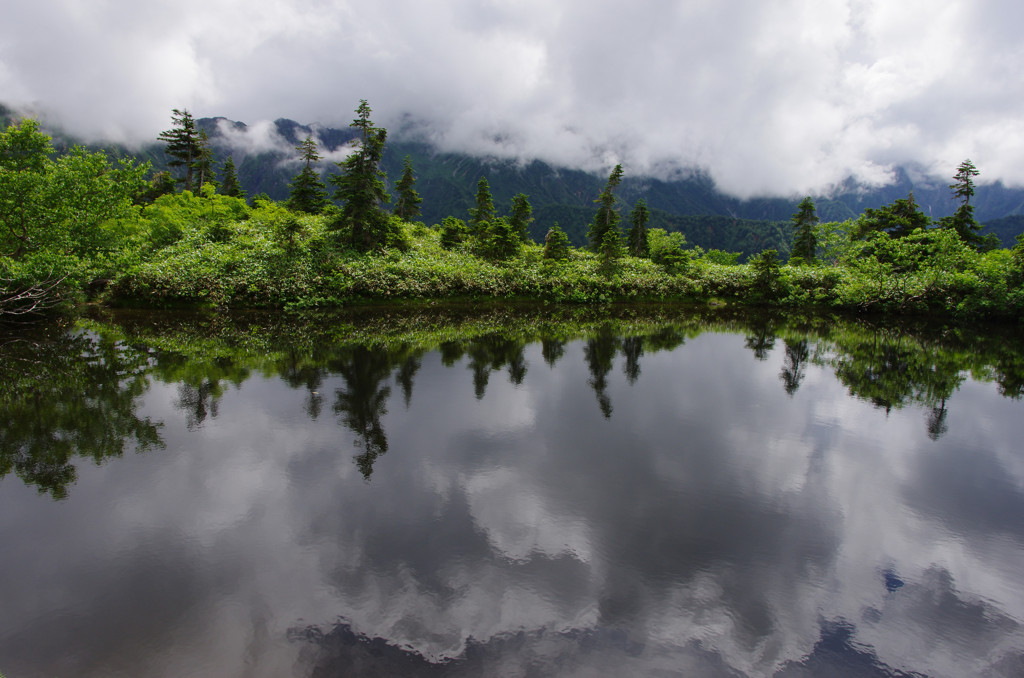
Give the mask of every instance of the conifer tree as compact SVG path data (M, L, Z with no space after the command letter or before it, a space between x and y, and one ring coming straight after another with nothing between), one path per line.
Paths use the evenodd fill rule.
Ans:
M627 244L629 253L633 256L643 258L649 257L650 253L646 226L650 217L650 213L644 200L640 198L635 205L629 216L629 220L632 225L629 232Z
M613 190L621 183L623 172L621 164L617 164L611 173L604 189L595 202L599 203L598 211L588 231L588 239L593 250L601 250L609 252L618 251L608 234L614 232L618 242L621 246L621 233L618 228L620 218L616 209L616 198Z
M512 228L518 235L521 241L525 242L529 239L528 230L529 224L533 221L532 212L532 207L526 194L519 193L512 198L510 210L509 222Z
M960 199L960 205L952 216L941 218L940 227L954 229L962 241L974 249L987 250L997 246L999 240L995 237L987 238L980 235L982 225L974 218L974 206L970 204L970 200L975 194L975 186L972 178L980 173L968 158L960 164L954 177L955 183L948 186L953 192L955 199Z
M406 155L404 161L402 176L396 186L398 194L398 199L395 210L395 214L404 221L409 222L421 213L421 207L422 199L418 193L413 187L415 183L415 178L413 174L412 164L410 156Z
M801 262L806 263L813 263L816 259L817 242L815 228L819 220L816 214L815 205L812 198L807 196L798 204L798 212L792 215L792 221L796 232L790 258L791 263Z
M906 199L898 199L891 204L876 208L866 208L860 217L856 221L853 233L853 238L863 238L873 232L882 232L892 237L901 238L911 234L915 229L927 229L932 222L930 218L921 211L915 200L911 191Z
M194 189L193 180L195 165L200 149L199 133L195 125L194 119L187 109L172 109L172 128L161 132L157 139L166 143L165 152L171 158L167 163L170 168L181 168L184 173L177 181L183 185L184 190L192 191Z
M545 244L543 252L543 258L560 261L568 259L570 242L567 234L559 226L557 221L549 230L545 238Z
M194 165L193 174L196 180L196 189L200 191L204 184L209 183L216 187L217 183L213 167L214 167L213 152L210 146L208 135L205 130L199 130L197 151Z
M243 199L247 196L238 179L236 168L233 158L229 155L224 162L222 172L223 179L220 186L220 193L227 196Z
M321 213L328 203L327 190L318 173L313 167L321 158L318 152L316 141L308 134L306 138L296 149L301 152L301 156L304 163L303 168L289 185L290 193L287 204L290 209L315 214Z
M381 206L390 200L385 184L386 175L380 168L386 137L386 129L375 127L370 119L371 109L366 100L361 100L356 110L357 116L350 125L359 132L358 148L342 162L337 163L343 173L330 180L336 187L334 197L343 203L340 216L333 226L335 231L347 229L350 244L363 251L386 246L389 230L389 216Z
M469 210L470 214L469 226L473 235L483 235L486 228L483 224L488 224L495 219L495 210L488 183L486 177L482 177L478 182L475 207Z

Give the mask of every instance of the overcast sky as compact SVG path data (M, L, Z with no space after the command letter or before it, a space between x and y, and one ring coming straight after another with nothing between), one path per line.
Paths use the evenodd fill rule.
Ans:
M958 163L969 156L983 173L978 179L1024 186L1024 4L1017 0L382 0L358 2L347 0L35 0L6 6L0 24L0 101L48 115L75 133L121 141L150 141L170 125L170 109L186 107L198 117L224 116L252 124L281 117L336 126L348 124L360 99L369 100L377 123L394 135L412 127L445 149L545 160L602 172L621 161L629 174L664 175L698 166L708 171L723 190L743 196L819 191L851 174L867 182L884 182L894 164L915 163L950 179Z

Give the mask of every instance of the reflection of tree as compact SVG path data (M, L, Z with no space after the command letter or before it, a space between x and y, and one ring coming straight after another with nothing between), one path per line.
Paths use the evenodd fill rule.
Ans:
M307 351L301 350L296 347L289 347L284 353L278 365L278 369L283 380L292 388L305 388L307 392L304 408L310 418L317 419L322 409L322 398L320 390L325 373L320 356L312 355Z
M933 440L937 440L948 431L948 424L946 420L948 413L946 406L946 401L944 397L938 407L933 407L928 417L927 429L929 437Z
M396 374L396 381L401 387L403 392L404 402L407 409L410 405L414 378L422 363L419 357L414 355L410 355L402 362Z
M929 435L936 439L946 432L946 401L964 380L963 369L967 367L962 356L951 350L945 350L935 345L927 345L902 332L890 334L882 331L876 331L869 334L848 333L839 335L834 347L836 354L832 362L837 378L849 388L851 394L869 401L888 412L910 403L915 403L932 408L928 424Z
M219 384L206 380L202 380L197 387L187 383L178 384L178 402L174 405L186 413L187 427L191 430L202 426L208 415L217 418L220 397L224 394Z
M627 337L622 340L622 349L625 360L624 371L628 381L632 386L637 380L640 373L640 358L643 354L644 341L643 337Z
M138 398L147 390L148 355L118 342L87 333L69 333L61 325L51 324L36 331L21 331L17 340L0 339L0 472L0 478L14 471L22 481L58 499L66 497L77 476L74 457L89 458L98 463L121 454L132 443L138 452L162 446L158 425L137 415Z
M544 360L549 366L554 367L557 361L563 357L565 348L565 342L561 340L553 338L541 338L541 346L542 356Z
M360 346L340 351L330 362L330 367L341 376L346 387L337 389L334 412L342 416L342 422L357 435L363 451L355 460L364 477L369 479L372 474L374 461L381 455L387 452L388 444L381 420L382 416L387 413L386 405L391 389L385 385L391 374L391 359L386 348Z
M775 328L775 324L771 318L758 318L751 326L745 338L745 346L752 351L756 359L760 361L766 360L769 352L773 349L776 336Z
M584 348L584 356L592 377L588 383L594 389L601 412L606 419L610 419L613 409L610 399L606 391L607 387L607 375L611 371L614 358L620 345L619 337L610 326L606 324L601 327L596 334L589 338Z
M806 364L809 358L808 340L804 339L793 341L786 339L785 344L785 360L779 376L783 382L786 393L791 396L795 394L806 375Z
M524 354L525 345L522 341L510 338L498 333L492 333L470 341L466 352L469 357L469 367L473 372L474 391L477 399L481 399L485 394L490 372L500 369L507 365L511 382L517 385L521 384L527 371Z

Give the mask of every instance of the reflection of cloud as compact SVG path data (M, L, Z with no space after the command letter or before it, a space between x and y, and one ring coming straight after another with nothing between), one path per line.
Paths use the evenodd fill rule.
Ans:
M972 538L977 521L957 522L906 490L924 482L953 499L996 469L1012 478L994 494L1012 499L1022 480L1014 465L956 453L958 444L981 436L984 420L964 416L939 443L927 439L920 412L911 407L886 414L851 398L822 367L809 365L799 391L789 398L778 380L782 344L757 362L737 335L703 335L675 351L645 354L641 377L631 386L617 357L606 386L617 407L610 422L594 407L582 342L570 343L556 369L531 369L521 387L495 377L479 401L464 361L445 369L436 353L424 355L409 409L393 404L381 418L390 446L367 483L351 462L353 434L327 413L313 421L303 415L303 392L257 377L223 393L218 418L188 432L172 386L157 384L146 396L146 414L165 423L166 451L84 470L71 505L37 505L17 512L8 493L0 493L0 530L6 537L0 580L19 584L4 606L24 613L0 620L0 642L78 634L78 654L58 674L87 675L88 664L112 671L117 657L137 673L145 657L122 651L123 646L187 648L169 664L240 666L250 648L271 647L247 666L246 675L286 674L299 648L272 642L293 627L327 629L320 666L343 666L370 656L406 664L424 675L501 675L532 670L543 675L769 675L780 669L799 676L849 657L886 670L926 670L935 676L984 674L1019 665L1024 601L1018 591L1020 545L1007 539L982 550ZM984 433L998 460L1018 454L1019 426L1013 419L1005 429ZM138 618L137 599L146 603L154 626L123 632ZM96 620L88 626L51 624L66 610ZM56 544L78 554L71 576ZM531 368L543 364L539 345L525 350ZM333 393L342 378L328 374L319 389ZM886 571L897 574L903 586L886 586ZM962 411L959 392L951 400L951 417ZM988 389L980 407L991 408L995 393ZM1020 533L1008 518L1002 534ZM980 476L963 472L973 458Z

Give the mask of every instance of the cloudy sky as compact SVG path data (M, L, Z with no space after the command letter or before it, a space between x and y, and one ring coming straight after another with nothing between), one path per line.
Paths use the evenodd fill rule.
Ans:
M941 176L951 176L958 163L969 156L983 173L979 180L1024 185L1024 39L1024 5L1017 0L578 0L377 0L246 0L36 0L7 6L0 27L0 101L45 114L76 133L122 141L149 141L170 124L170 109L186 107L198 116L223 116L251 123L285 117L304 123L347 125L360 98L370 100L376 122L392 131L423 134L442 148L548 161L602 172L618 161L632 174L664 175L698 166L710 172L721 188L738 195L789 194L823 189L851 174L866 182L884 182L894 164L915 163Z

